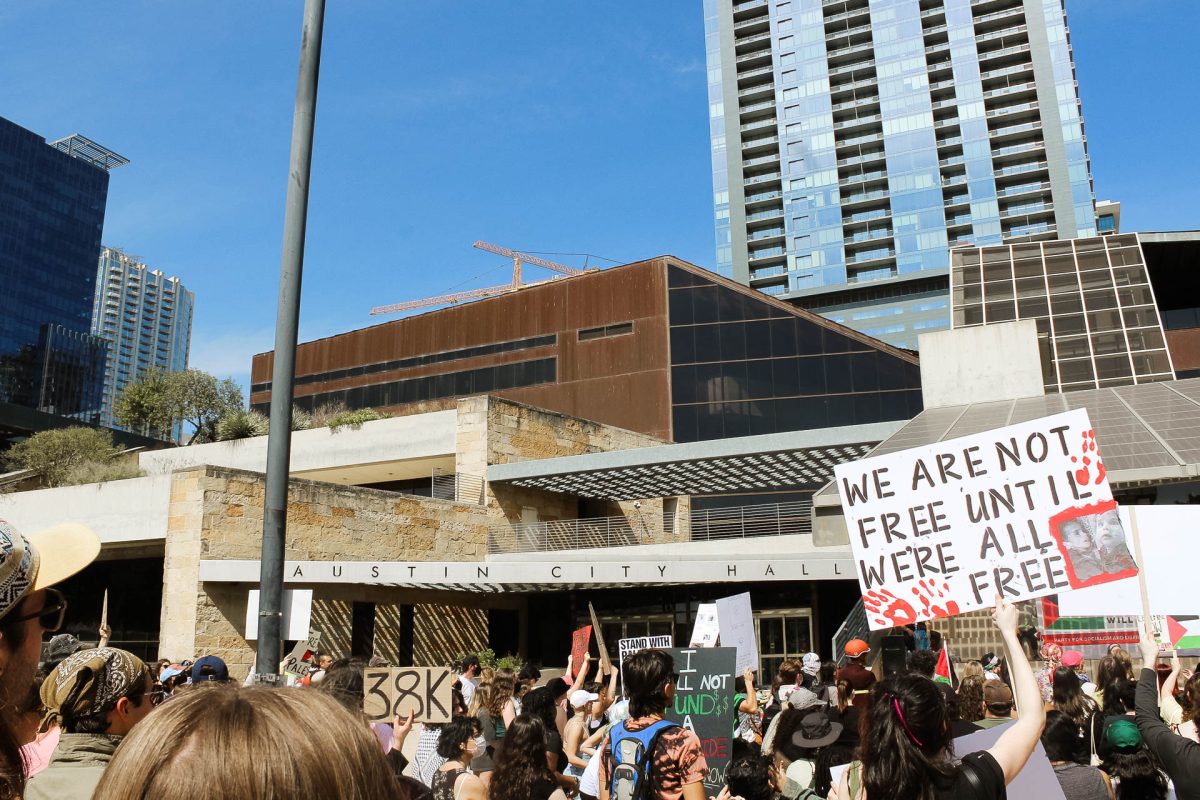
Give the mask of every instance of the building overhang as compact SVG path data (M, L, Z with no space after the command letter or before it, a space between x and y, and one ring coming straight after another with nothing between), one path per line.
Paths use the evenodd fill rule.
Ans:
M648 498L699 495L762 490L794 486L818 486L829 480L835 464L860 458L905 425L904 421L896 421L683 443L488 466L487 478L490 483L540 489L583 497L618 501Z

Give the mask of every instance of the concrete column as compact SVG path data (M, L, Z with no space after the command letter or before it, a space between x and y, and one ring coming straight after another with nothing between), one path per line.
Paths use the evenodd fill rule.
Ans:
M185 659L194 657L197 625L197 606L200 593L199 572L202 532L205 467L174 473L171 483L167 527L165 541L163 599L160 627L160 656L173 659Z

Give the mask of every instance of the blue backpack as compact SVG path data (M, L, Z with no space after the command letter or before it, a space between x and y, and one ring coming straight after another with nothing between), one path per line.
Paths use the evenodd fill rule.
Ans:
M609 751L612 767L610 783L610 800L648 800L654 796L651 775L654 748L660 734L669 729L680 727L675 723L660 719L641 731L628 731L623 722L613 726L609 733Z

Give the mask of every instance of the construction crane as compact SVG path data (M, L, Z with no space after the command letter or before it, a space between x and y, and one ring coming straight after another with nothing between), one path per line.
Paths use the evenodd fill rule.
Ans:
M508 257L513 260L513 278L511 284L482 288L382 306L376 307L370 311L370 315L382 315L420 308L446 304L454 304L469 300L493 296L548 282L544 281L529 283L522 283L522 264L528 264L544 268L568 276L574 276L597 270L594 269L580 269L483 241L477 241L473 244L474 248ZM549 280L560 279L556 277Z

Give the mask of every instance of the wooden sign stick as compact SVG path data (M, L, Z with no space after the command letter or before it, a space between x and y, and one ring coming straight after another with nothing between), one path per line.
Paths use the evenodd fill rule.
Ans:
M591 602L588 603L590 617L593 628L593 634L596 640L599 652L599 657L601 665L601 674L611 672L612 666L603 637L600 624L593 606Z

